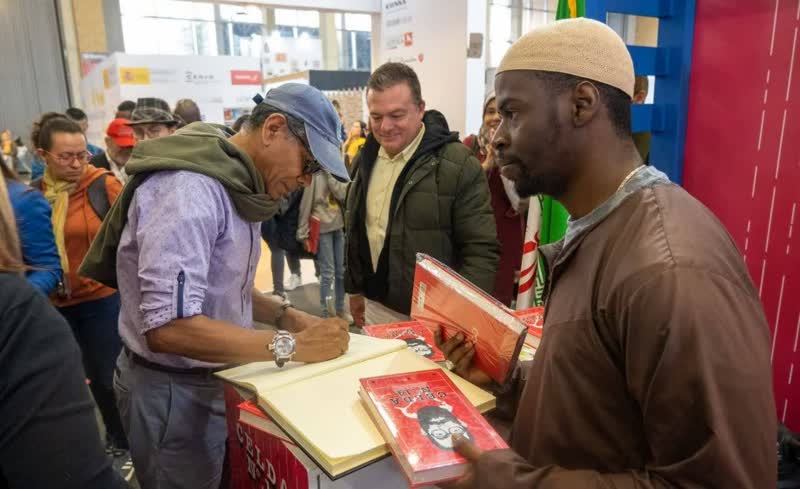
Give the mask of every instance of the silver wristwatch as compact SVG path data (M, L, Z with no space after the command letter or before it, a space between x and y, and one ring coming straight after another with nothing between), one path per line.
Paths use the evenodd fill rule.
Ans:
M268 348L268 350L274 354L276 364L279 368L283 367L285 363L290 361L296 352L296 342L293 336L288 331L282 330L278 330Z

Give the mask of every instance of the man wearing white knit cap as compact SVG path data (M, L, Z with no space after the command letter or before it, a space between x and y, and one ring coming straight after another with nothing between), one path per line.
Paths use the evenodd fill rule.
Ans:
M514 181L520 196L546 193L564 205L571 215L565 240L541 249L549 269L543 339L524 381L516 381L518 403L509 450L485 452L461 438L454 447L472 462L468 475L444 488L578 489L589 488L776 488L776 419L771 380L769 332L759 299L735 243L710 211L655 168L643 166L631 136L630 108L634 82L633 63L622 40L605 24L585 19L563 20L526 34L511 47L500 64L495 82L498 108L503 118L493 140L503 174ZM449 357L464 372L471 357L468 345L447 345Z

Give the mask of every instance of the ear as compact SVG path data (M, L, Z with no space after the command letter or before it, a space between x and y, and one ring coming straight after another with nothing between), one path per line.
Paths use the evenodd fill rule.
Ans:
M419 105L419 109L422 114L423 112L423 116L426 109L426 104L424 100L422 100Z
M269 115L262 125L260 135L262 144L265 146L269 146L275 139L279 131L285 126L287 126L287 120L282 114L274 113Z
M36 151L36 153L40 158L41 159L46 162L46 158L47 154L42 148L37 148Z
M598 89L592 82L584 80L577 84L572 92L573 118L573 123L575 127L582 127L590 123L597 114L600 108L600 98Z

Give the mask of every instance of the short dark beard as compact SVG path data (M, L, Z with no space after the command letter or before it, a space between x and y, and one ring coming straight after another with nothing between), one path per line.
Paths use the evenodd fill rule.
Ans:
M523 179L516 181L514 186L517 193L521 198L524 198L536 195L543 194L557 199L566 193L568 180L564 175L559 174L537 175L531 175L525 168L523 171Z
M556 163L550 166L546 161L544 170L536 174L532 174L529 168L524 162L520 162L522 178L515 182L515 189L521 198L542 194L557 198L565 194L569 179L568 175L569 170L567 161L559 161L557 156L551 160ZM556 107L553 103L550 108L550 130L545 134L542 147L549 151L555 151L561 138L562 128L556 114Z

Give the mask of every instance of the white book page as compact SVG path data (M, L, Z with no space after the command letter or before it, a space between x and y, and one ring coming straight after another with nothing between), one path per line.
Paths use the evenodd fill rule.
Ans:
M255 392L260 396L265 396L279 388L299 381L317 376L396 351L406 349L408 344L401 340L390 340L375 338L357 334L350 334L350 341L348 351L342 356L332 360L320 363L308 364L297 362L290 362L279 368L274 361L266 362L256 362L220 372L216 375L227 381L241 385Z

